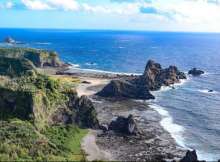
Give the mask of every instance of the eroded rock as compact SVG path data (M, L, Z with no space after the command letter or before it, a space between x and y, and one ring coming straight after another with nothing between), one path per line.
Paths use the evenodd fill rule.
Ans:
M112 81L99 92L96 94L103 97L129 98L136 99L152 99L156 98L149 92L151 91L158 90L163 86L170 86L181 81L181 79L186 79L186 75L182 72L180 72L176 66L170 66L169 68L163 69L160 64L155 62L151 60L149 60L147 64L144 72L143 75L135 77L131 77L127 79L115 80Z
M112 130L116 132L128 135L136 135L138 132L137 125L132 115L129 115L127 118L122 116L120 116L115 120L112 121L109 126L109 130Z
M199 76L205 73L205 72L196 68L194 68L192 69L187 73L193 76Z
M97 93L97 95L104 97L110 97L123 98L127 98L144 99L154 99L154 97L149 91L146 87L143 86L138 84L134 84L129 81L123 80L112 80L103 90Z

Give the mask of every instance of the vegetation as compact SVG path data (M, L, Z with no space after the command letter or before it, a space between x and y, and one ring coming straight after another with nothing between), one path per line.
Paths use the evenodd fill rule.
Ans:
M0 58L0 75L7 75L11 77L21 76L31 71L35 71L35 68L32 62L26 59L13 58L1 57Z
M38 132L32 124L27 121L23 121L16 119L12 119L8 121L0 121L0 161L60 161L67 161L84 160L84 154L80 148L80 142L82 138L86 135L87 131L79 128L76 126L71 125L63 126L54 126L46 129L42 132Z
M58 56L56 52L43 50L28 48L0 48L0 57L3 58L20 59L25 59L31 61L33 65L37 67L50 66L58 66L62 65L61 61L60 61Z
M74 88L76 84L81 81L77 78L69 77L51 76L43 75L38 72L36 67L40 67L45 65L54 66L59 65L59 60L56 54L57 53L40 50L30 49L12 48L8 49L4 48L0 48L0 161L76 161L85 160L85 156L81 149L81 139L87 134L87 130L82 128L92 127L98 123L95 111L91 101L87 98L79 98Z

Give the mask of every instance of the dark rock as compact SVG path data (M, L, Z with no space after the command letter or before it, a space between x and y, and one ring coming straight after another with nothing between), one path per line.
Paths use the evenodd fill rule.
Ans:
M11 44L15 44L16 42L13 38L9 37L8 37L6 38L5 38L4 42L7 43Z
M83 84L91 84L91 82L86 81L82 81Z
M170 66L169 68L163 69L162 68L160 64L155 62L151 60L149 60L147 64L143 75L139 78L138 83L140 84L144 84L150 90L157 90L161 88L161 86L168 86L180 82L180 79L186 79L186 75L182 72L180 72L176 66Z
M112 81L105 87L101 91L96 94L103 97L116 97L121 98L119 97L138 99L152 99L156 98L148 91L160 90L161 86L169 86L180 82L181 79L186 79L186 75L182 72L179 71L177 67L173 66L168 67L170 68L162 69L162 68L160 64L155 62L151 60L149 60L146 66L144 74L140 76L134 77L129 77L131 78L126 80L124 79L118 80L114 80Z
M154 99L154 97L149 91L146 87L143 86L138 84L134 84L129 81L123 80L113 80L101 91L96 94L103 97L110 97L123 98L127 98L144 99Z
M91 100L86 96L83 96L79 98L76 91L74 90L70 90L65 94L68 96L68 100L67 105L71 110L73 112L72 117L72 121L79 125L80 127L87 128L91 128L98 129L99 127L99 122L97 118L97 114L93 104Z
M210 90L208 91L209 93L214 92L213 90Z
M104 124L102 125L101 126L100 124L99 129L103 130L104 133L108 131L109 129L108 130L108 125Z
M137 126L135 121L134 120L132 115L129 115L128 118L127 118L120 116L115 120L111 122L109 126L109 130L113 130L113 131L128 135L136 135L138 132Z
M205 73L204 71L200 70L196 69L198 68L194 68L192 69L187 73L193 76L199 76Z
M204 161L199 161L198 158L197 154L195 150L191 151L188 150L186 154L180 161L181 162L206 162Z
M99 127L99 122L97 118L97 114L95 110L94 106L91 100L86 96L83 96L78 99L77 100L74 107L76 108L76 116L75 120L77 124L78 123L79 126L89 128L93 128L98 129Z

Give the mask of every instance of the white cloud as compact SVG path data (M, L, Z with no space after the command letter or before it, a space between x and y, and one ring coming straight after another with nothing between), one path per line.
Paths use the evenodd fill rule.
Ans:
M11 9L14 5L11 1L7 1L7 2L0 4L0 9Z
M52 9L48 4L39 0L22 0L22 2L28 9L35 10L45 10Z
M5 7L8 9L12 8L14 5L11 1L7 2L6 1Z
M22 2L28 9L35 10L54 10L59 9L69 11L69 10L74 11L79 9L79 3L74 0L22 0Z

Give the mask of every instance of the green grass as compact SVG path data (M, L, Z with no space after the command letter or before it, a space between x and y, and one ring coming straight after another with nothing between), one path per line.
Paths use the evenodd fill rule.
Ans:
M16 119L8 121L0 121L0 161L61 161L81 161L86 159L83 152L81 149L81 141L83 137L87 134L87 130L78 128L78 127L73 125L61 126L53 126L49 127L42 132L37 131L33 125L27 121L23 121Z

